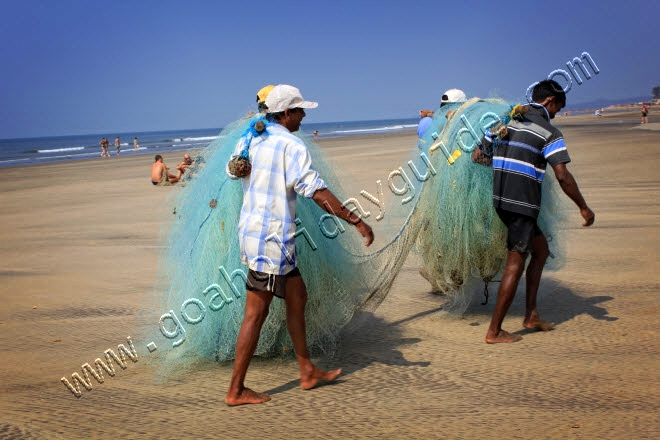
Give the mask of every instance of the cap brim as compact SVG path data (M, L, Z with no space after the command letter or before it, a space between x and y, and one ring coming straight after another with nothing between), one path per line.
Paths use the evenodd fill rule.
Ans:
M314 108L318 107L318 103L316 102L304 101L295 107L300 108Z

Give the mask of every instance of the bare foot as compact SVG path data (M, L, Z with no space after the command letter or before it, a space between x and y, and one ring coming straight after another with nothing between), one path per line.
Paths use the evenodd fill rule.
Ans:
M516 334L512 334L501 329L498 334L494 337L487 335L485 339L487 343L491 344L500 343L513 343L522 340L522 336Z
M338 369L330 371L326 371L321 369L315 368L313 372L309 375L301 376L301 387L305 390L309 390L317 386L319 382L328 382L333 380L339 376L342 370Z
M537 315L533 314L529 319L525 319L523 322L524 327L528 329L534 329L542 331L549 331L555 326L555 322L546 322Z
M257 404L266 402L270 400L270 395L263 393L258 393L248 388L244 388L241 392L235 395L228 393L225 399L226 405L231 406L235 406L247 404Z

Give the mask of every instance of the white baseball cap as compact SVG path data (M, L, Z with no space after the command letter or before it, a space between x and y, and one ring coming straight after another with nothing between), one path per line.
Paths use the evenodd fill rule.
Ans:
M305 101L300 92L296 87L281 84L274 87L267 96L265 103L268 108L268 113L275 113L282 112L287 109L300 108L315 108L318 106L318 102Z
M449 103L458 102L460 103L468 101L465 94L462 90L456 89L449 89L443 94L440 102L444 104Z

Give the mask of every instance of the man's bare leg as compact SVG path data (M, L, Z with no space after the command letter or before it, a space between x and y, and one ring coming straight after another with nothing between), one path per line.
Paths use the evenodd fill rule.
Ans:
M258 393L244 386L244 382L247 371L258 342L261 328L269 312L269 306L273 296L272 293L248 290L245 309L245 315L239 333L236 346L236 357L229 387L225 400L227 405L232 406L247 404L256 404L270 401L270 396L263 393Z
M536 303L538 290L544 265L549 254L548 244L545 236L541 234L534 237L532 244L532 253L530 261L526 271L526 311L523 323L524 327L528 329L535 329L543 331L548 331L552 329L555 324L546 322L539 316Z
M487 343L510 343L519 341L523 338L519 335L515 335L502 330L501 326L505 316L514 298L518 284L523 272L525 260L525 255L517 252L509 251L501 282L498 290L498 294L490 325L485 339Z
M341 369L326 371L315 367L311 361L307 347L306 340L305 309L307 298L307 293L305 284L301 276L297 276L287 278L286 289L286 295L287 327L293 342L294 348L299 365L301 378L301 387L306 390L313 388L320 382L325 381L332 381L341 373Z

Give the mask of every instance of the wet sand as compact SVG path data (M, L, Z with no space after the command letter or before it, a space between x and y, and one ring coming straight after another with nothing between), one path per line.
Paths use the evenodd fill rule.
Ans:
M231 372L231 363L204 362L186 374L162 384L155 383L145 360L150 355L143 341L133 340L139 361L126 360L127 368L106 379L76 398L60 381L120 344L126 345L141 308L149 303L158 260L162 205L171 188L153 187L149 181L150 156L125 157L2 169L0 176L0 248L1 260L0 363L0 438L410 438L656 438L660 432L660 329L660 265L657 253L660 246L660 133L627 124L585 124L569 116L556 119L565 136L573 162L569 165L597 219L593 228L582 228L577 208L570 213L568 261L564 269L544 275L538 303L543 317L559 324L549 334L523 331L524 291L520 289L503 327L524 336L520 343L494 346L483 343L498 285L492 284L490 304L482 306L479 291L463 316L453 318L441 310L446 298L430 293L428 284L418 275L418 259L411 254L382 305L346 333L334 357L318 359L320 366L345 368L337 382L306 392L300 388L294 359L255 360L247 376L250 387L272 394L267 404L235 408L225 407L223 400ZM415 145L415 134L319 140L347 176L346 188L357 194L397 167ZM180 161L181 154L163 156L170 167Z

